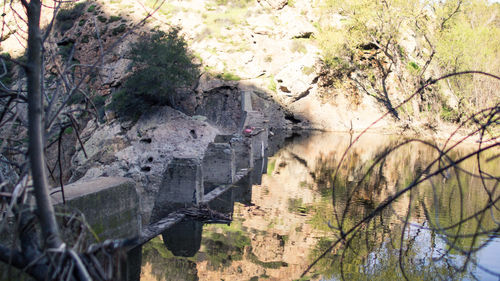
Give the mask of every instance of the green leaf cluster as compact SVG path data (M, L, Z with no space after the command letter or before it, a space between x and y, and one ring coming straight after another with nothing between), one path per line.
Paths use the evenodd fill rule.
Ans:
M56 16L56 21L57 19L56 26L62 34L63 33L70 29L73 25L77 18L81 16L85 11L86 2L81 2L83 3L78 3L67 8L64 8L60 9Z
M342 81L347 81L352 70L362 72L361 77L371 77L370 72L377 71L381 72L376 81L371 80L367 85L377 86L382 75L381 68L386 67L385 72L397 75L401 83L392 87L400 90L384 95L392 99L401 99L403 95L414 91L427 80L448 73L469 70L478 70L498 75L500 70L500 4L485 0L451 0L437 1L427 0L417 1L395 0L378 1L368 0L322 0L320 10L320 19L316 24L318 31L315 35L315 39L322 52L323 61L333 75ZM498 102L500 83L492 79L471 75L454 77L428 91L431 96L419 101L421 112L430 109L443 119L459 121L461 116ZM337 21L332 21L332 14L337 15Z
M159 30L154 30L150 35L140 39L137 43L133 44L130 55L133 62L131 66L134 71L132 75L127 79L121 89L114 93L110 107L116 112L119 117L127 119L137 119L143 113L155 105L175 105L175 91L177 89L191 85L199 75L199 71L193 60L193 55L189 53L186 41L180 34L180 28L171 28L167 33Z

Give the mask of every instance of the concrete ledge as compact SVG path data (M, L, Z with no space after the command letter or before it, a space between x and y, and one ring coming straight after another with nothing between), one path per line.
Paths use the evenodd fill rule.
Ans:
M62 202L62 192L51 195L56 211L71 212L74 208L83 213L89 225L101 240L116 238L129 238L138 236L141 232L140 213L140 204L135 182L127 178L115 177L102 177L93 180L71 184L64 187L66 202L66 206Z

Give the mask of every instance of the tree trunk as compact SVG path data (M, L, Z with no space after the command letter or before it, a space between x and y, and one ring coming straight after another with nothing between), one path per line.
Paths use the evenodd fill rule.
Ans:
M57 223L55 217L54 209L51 203L48 191L48 185L44 155L44 137L43 114L43 104L41 88L41 76L43 63L41 57L42 53L42 39L39 25L40 23L41 4L40 0L31 0L29 4L23 1L28 17L28 63L26 68L27 78L28 100L28 114L29 126L28 130L29 140L29 153L32 177L37 207L37 212L40 222L45 246L49 248L59 248L62 243L60 237Z

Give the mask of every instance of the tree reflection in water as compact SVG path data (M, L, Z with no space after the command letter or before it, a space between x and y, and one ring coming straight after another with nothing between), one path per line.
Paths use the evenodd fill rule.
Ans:
M478 261L478 252L492 243L498 244L500 229L500 204L498 152L496 125L500 116L498 106L477 116L474 121L484 137L473 147L469 145L467 149L458 149L458 143L450 147L449 142L440 145L416 139L394 141L379 150L374 158L365 157L350 145L347 153L340 157L333 153L320 157L312 174L317 187L324 196L332 196L329 211L316 212L316 220L326 222L333 235L319 240L312 254L314 260L302 277L319 274L329 278L352 280L401 280L470 279L499 278L500 266L485 266L485 260Z

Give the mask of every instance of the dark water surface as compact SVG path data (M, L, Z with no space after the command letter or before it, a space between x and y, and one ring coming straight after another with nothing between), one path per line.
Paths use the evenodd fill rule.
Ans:
M347 134L324 133L297 137L266 160L267 172L260 178L248 178L220 199L214 208L233 212L233 221L230 225L204 224L194 221L183 222L147 243L134 254L140 258L140 280L342 280L401 280L407 278L411 280L497 280L500 273L500 247L499 228L500 220L499 183L500 169L497 149L481 153L480 157L461 162L456 169L448 169L417 186L396 196L416 179L431 175L438 169L471 153L478 145L470 145L454 150L441 162L428 166L440 154L429 145L413 142L400 147L377 162L378 157L385 154L403 141L400 137L373 135L364 136L345 158L337 177L332 176L351 138Z

